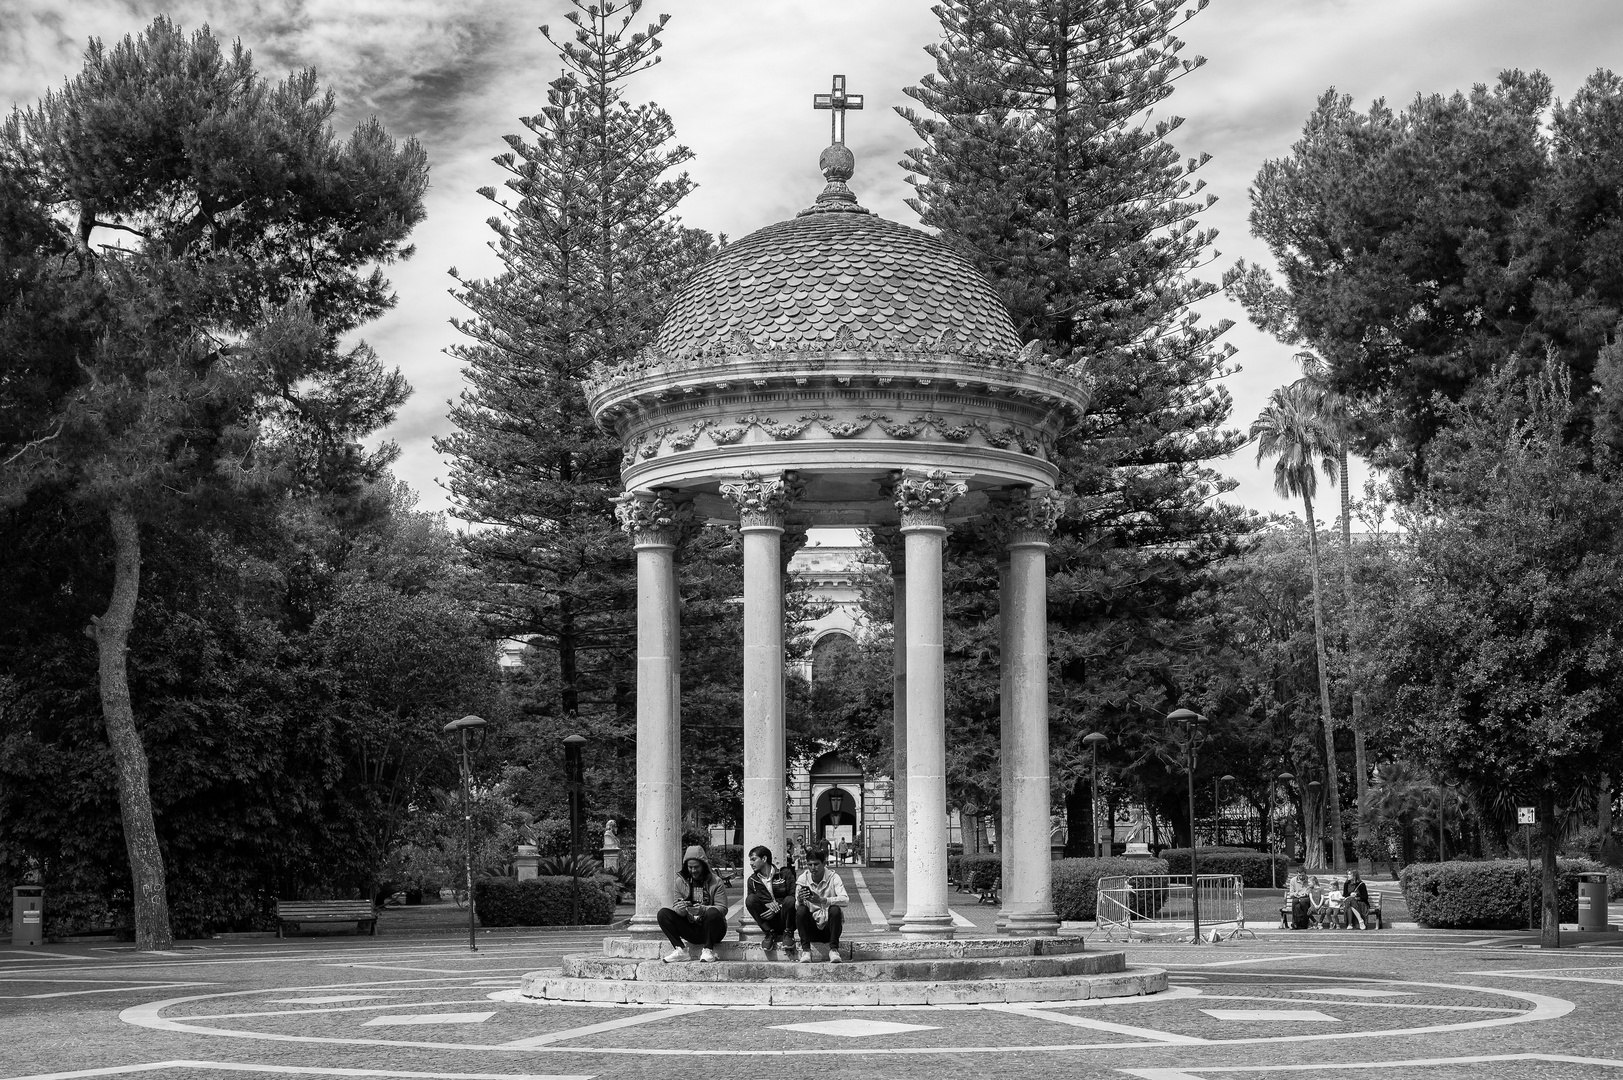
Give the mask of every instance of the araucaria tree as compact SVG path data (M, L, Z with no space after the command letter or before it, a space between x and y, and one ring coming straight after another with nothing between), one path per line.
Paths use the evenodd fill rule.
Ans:
M0 132L7 284L0 302L0 352L7 356L0 419L0 494L13 504L35 497L67 498L99 517L113 574L105 611L86 627L99 655L99 697L117 779L139 949L164 948L171 939L164 862L152 810L148 759L125 661L139 612L144 534L156 521L219 524L292 476L337 489L380 472L392 452L362 453L358 440L389 420L409 389L363 345L343 351L338 340L387 309L394 300L378 266L409 254L404 240L422 214L428 164L416 143L399 145L371 121L340 142L328 126L335 106L308 70L268 84L240 46L224 50L205 28L190 37L163 17L110 50L92 41L81 72L32 108L14 113Z
M1320 469L1333 481L1338 471L1336 435L1322 411L1322 396L1300 382L1274 390L1264 411L1252 425L1249 433L1258 441L1257 460L1273 457L1275 490L1284 498L1300 497L1303 501L1310 554L1314 635L1318 674L1318 691L1325 742L1325 788L1333 847L1333 867L1338 874L1345 870L1344 840L1323 614L1321 561L1313 503ZM1311 869L1322 865L1322 853L1309 850L1306 863Z
M1180 677L1182 658L1195 646L1172 615L1213 557L1226 549L1238 526L1237 515L1214 499L1233 485L1202 464L1233 452L1244 440L1222 429L1232 403L1219 384L1229 350L1217 343L1228 324L1201 325L1189 308L1215 288L1192 275L1209 256L1212 234L1195 223L1213 196L1197 197L1205 182L1192 176L1207 158L1184 160L1168 138L1182 121L1147 117L1203 59L1182 60L1175 29L1187 16L1182 4L1164 0L947 0L936 7L944 39L928 48L937 70L906 91L922 108L901 110L924 144L907 157L921 220L969 256L1000 290L1023 338L1085 365L1093 392L1089 416L1055 451L1069 503L1050 556L1050 654L1067 689L1054 695L1056 774L1080 775L1080 733L1096 727L1110 734L1198 696ZM994 609L990 565L969 568L951 592L967 620ZM960 656L981 651L973 627L966 625ZM985 686L979 700L995 701L995 688Z
M693 186L685 173L670 175L692 156L675 142L671 118L656 105L627 102L626 80L656 62L665 16L638 33L629 29L642 3L575 3L573 40L555 41L566 73L549 86L545 107L521 120L527 133L506 138L510 150L494 159L507 173L505 196L483 189L500 210L490 221L503 270L487 280L459 280L458 297L472 314L456 326L469 340L453 349L470 386L450 413L458 431L437 444L452 460L450 486L458 516L485 527L469 535L468 546L487 583L484 606L499 633L528 641L538 684L532 710L558 724L586 723L628 752L632 693L631 628L635 590L630 549L615 523L612 500L619 490L620 447L595 425L586 406L584 383L594 366L627 360L650 341L673 288L712 248L708 235L681 227L672 212Z

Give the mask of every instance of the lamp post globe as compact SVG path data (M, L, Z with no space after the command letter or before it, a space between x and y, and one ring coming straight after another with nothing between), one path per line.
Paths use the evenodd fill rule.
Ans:
M465 886L468 899L469 931L469 951L477 951L475 936L475 903L473 887L471 851L472 846L471 795L471 763L468 744L469 731L482 731L487 725L486 721L476 715L469 714L444 725L443 732L456 732L460 738L462 803L464 823L464 856Z
M1107 737L1096 731L1083 737L1082 743L1089 748L1091 760L1091 782L1093 853L1095 858L1101 857L1101 830L1099 817L1100 803L1098 785L1098 775L1097 756L1099 748L1108 743Z

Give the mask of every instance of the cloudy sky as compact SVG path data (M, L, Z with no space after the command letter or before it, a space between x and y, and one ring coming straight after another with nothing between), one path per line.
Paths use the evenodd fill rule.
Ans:
M310 65L338 92L342 128L375 113L396 136L417 136L431 155L433 185L415 259L392 270L400 305L364 335L415 385L416 393L388 433L404 450L396 471L419 491L424 508L446 508L445 469L430 441L448 430L446 402L460 392L459 366L442 351L456 339L447 268L474 275L494 272L480 187L503 179L489 158L505 149L500 139L539 106L560 65L537 26L563 26L564 0L0 0L0 102L26 105L79 69L87 38L117 39L165 12L187 29L207 22L219 37L240 38L267 76ZM1165 110L1187 118L1175 141L1185 153L1215 155L1203 174L1220 200L1204 220L1221 231L1213 276L1237 257L1266 261L1266 251L1246 232L1247 186L1263 161L1286 153L1318 95L1332 85L1364 105L1378 96L1401 105L1418 93L1449 92L1492 80L1506 67L1542 68L1566 96L1596 67L1616 66L1623 35L1623 4L1616 0L1217 0L1180 31L1188 56L1207 56L1207 66L1181 82ZM786 0L650 0L643 14L671 13L662 64L633 81L631 99L657 101L673 115L680 140L697 154L688 169L700 187L681 209L688 224L737 237L794 213L821 189L815 159L827 140L827 115L810 110L810 97L841 71L868 107L851 118L847 140L859 158L853 186L866 206L891 219L915 224L898 161L915 140L891 107L907 103L901 91L931 69L922 47L939 36L929 0L872 0L839 4ZM1297 376L1290 350L1251 330L1236 306L1217 298L1206 303L1207 318L1231 318L1241 371L1230 379L1236 428L1249 424L1272 388ZM1284 508L1249 452L1219 465L1241 484L1230 498L1264 511Z

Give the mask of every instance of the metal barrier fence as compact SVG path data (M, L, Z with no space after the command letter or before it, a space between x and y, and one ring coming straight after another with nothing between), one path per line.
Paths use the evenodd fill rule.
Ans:
M1189 875L1138 875L1101 878L1097 890L1096 929L1107 941L1192 936L1195 910L1195 893ZM1200 925L1203 937L1216 941L1244 934L1255 936L1246 926L1243 884L1238 875L1200 875L1198 881Z

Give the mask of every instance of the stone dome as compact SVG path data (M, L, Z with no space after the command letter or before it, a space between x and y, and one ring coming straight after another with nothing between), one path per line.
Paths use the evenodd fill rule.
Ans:
M925 348L1014 354L1021 345L1003 302L989 282L964 257L923 231L877 217L856 205L835 169L829 186L816 205L795 218L767 226L723 248L717 257L699 270L677 296L655 339L656 351L670 355L740 343L742 334L756 350L825 348L846 328L852 341L847 347L861 351Z

